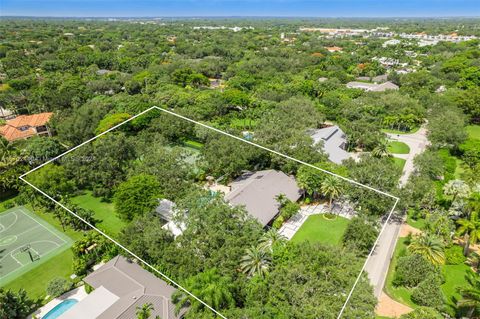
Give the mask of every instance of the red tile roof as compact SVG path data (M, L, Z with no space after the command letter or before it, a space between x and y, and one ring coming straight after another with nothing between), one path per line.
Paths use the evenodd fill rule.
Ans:
M45 125L49 120L54 113L39 113L41 114L27 115L21 115L11 120L7 120L5 125L0 126L0 133L3 137L9 141L15 141L13 140L24 139L36 135L36 127ZM22 127L26 127L27 129L21 130Z

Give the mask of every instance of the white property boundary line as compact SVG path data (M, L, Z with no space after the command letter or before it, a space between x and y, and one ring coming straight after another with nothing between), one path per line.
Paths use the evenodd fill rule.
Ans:
M364 271L369 260L373 254L376 246L390 219L400 198L388 193L360 183L356 181L323 169L274 150L268 148L215 128L165 109L155 106L153 106L132 117L118 124L96 136L89 139L23 174L19 178L24 182L49 199L82 221L90 227L121 248L135 258L140 261L146 266L199 302L219 316L224 319L229 319L187 290L182 286L161 272L111 237L84 219L40 189L25 179L25 176L58 159L84 145L121 126L150 111L155 109L193 123L251 145L282 157L307 166L338 178L358 186L375 192L382 195L386 196L395 200L395 202L389 213L387 218L381 229L378 236L363 265L360 272L355 281L336 319L341 318L352 295Z

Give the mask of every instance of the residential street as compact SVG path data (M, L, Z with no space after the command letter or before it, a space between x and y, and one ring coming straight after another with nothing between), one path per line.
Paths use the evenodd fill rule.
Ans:
M365 270L367 273L371 283L374 288L374 293L377 298L380 297L384 285L390 262L402 224L403 218L394 213L391 217L385 229L381 235L378 243L366 266Z
M417 132L410 134L398 134L386 133L389 139L402 142L406 144L410 147L410 154L394 154L395 157L402 158L406 160L402 175L399 181L400 186L403 187L414 170L414 165L413 161L416 155L420 154L425 150L428 145L427 132L424 124Z

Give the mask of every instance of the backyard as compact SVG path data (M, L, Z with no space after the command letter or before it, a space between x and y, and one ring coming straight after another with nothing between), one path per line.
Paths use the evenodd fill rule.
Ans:
M102 229L108 234L113 235L117 235L125 225L125 222L120 219L115 212L113 203L103 201L100 197L94 197L90 191L87 191L82 195L71 198L72 203L77 205L83 208L88 210L92 210L95 214L95 218L101 220L97 224L98 228Z
M341 217L335 215L333 219L328 219L322 214L310 215L305 222L295 234L292 239L293 242L298 242L307 241L323 243L323 244L340 245L343 234L349 221L347 218Z

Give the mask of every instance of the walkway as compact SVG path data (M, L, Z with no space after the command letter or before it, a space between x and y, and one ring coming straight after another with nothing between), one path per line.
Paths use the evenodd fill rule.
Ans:
M302 206L298 213L291 218L283 224L279 231L280 234L284 236L289 240L290 240L303 224L310 215L320 214L330 212L329 208L327 204L314 204ZM334 203L331 212L345 218L350 219L355 215L355 212L351 206L348 203L342 202L340 203Z
M382 292L379 298L375 313L379 316L397 318L404 314L411 312L413 309L408 306L398 302L389 297L386 293Z
M318 214L322 213L324 209L324 205L315 204L315 205L302 206L296 215L292 216L288 221L283 224L279 231L280 234L284 236L289 240L290 240L310 215Z
M400 186L403 187L407 183L409 176L413 173L414 169L414 165L413 161L416 155L421 154L426 148L429 144L427 137L427 131L424 124L417 132L410 134L398 134L386 133L389 139L399 141L404 143L408 145L410 149L410 154L393 154L393 156L407 160L403 169L402 175L399 181Z

